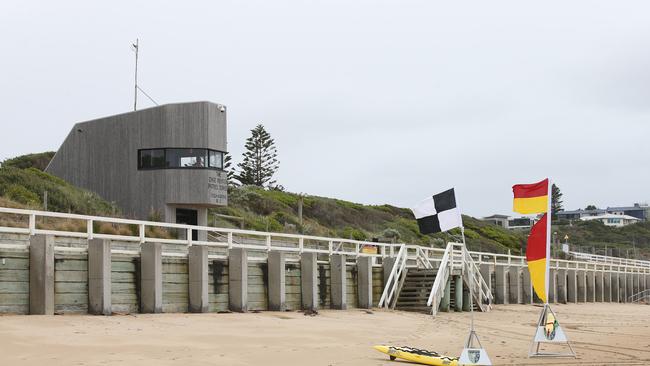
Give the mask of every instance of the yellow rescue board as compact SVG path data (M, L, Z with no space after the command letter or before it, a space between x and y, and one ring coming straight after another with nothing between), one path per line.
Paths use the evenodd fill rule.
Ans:
M398 358L404 360L426 365L443 366L458 366L458 358L441 355L435 352L417 349L409 347L400 347L379 345L381 346L374 346L374 349L390 356L391 360Z

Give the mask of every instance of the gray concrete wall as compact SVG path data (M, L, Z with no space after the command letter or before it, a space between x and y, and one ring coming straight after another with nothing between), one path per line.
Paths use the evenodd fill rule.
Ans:
M36 235L30 238L29 269L29 304L30 314L45 315L53 315L55 306L55 281L54 236Z
M521 275L521 267L516 266L512 266L508 269L509 285L509 293L508 297L509 299L509 303L514 304L518 304L522 303L522 297L521 292L522 294Z
M111 246L109 240L101 239L93 239L88 241L88 291L89 299L88 312L92 314L103 315L110 315L112 312L112 307L111 300L112 296L111 265Z
M201 207L223 205L227 203L227 184L225 172L216 170L192 169L138 170L138 150L150 148L207 148L227 152L227 137L226 112L220 112L218 105L207 102L192 103L170 104L75 124L48 167L46 171L63 179L74 185L97 193L106 200L116 202L126 215L146 219L153 208L163 215L169 214L168 205L187 207Z
M578 303L578 290L577 271L574 269L567 269L567 302L572 303Z
M495 278L496 278L495 304L507 304L509 301L507 281L507 266L495 266Z
M228 251L229 265L229 307L231 311L240 312L246 312L248 309L248 257L246 249L237 248L233 248Z
M557 269L556 276L557 276L556 289L556 302L566 304L568 299L567 294L567 270L563 268L559 268L561 269Z

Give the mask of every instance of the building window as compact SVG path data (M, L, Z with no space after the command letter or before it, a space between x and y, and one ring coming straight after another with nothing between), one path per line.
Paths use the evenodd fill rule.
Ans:
M149 169L189 168L200 169L223 169L223 152L201 148L166 148L164 149L143 149L138 151L138 169L146 170Z
M223 169L223 153L218 151L210 150L209 151L209 167L213 168L222 169Z

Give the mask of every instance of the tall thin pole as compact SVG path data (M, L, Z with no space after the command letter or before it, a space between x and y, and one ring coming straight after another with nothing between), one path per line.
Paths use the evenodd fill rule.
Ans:
M551 227L552 205L552 182L550 178L548 178L548 198L547 215L546 248L546 257L545 280L545 305L548 305L549 290L550 266L551 256L550 258L551 232Z
M135 50L135 64L134 93L134 111L137 110L137 102L138 86L137 82L138 68L138 61L139 43L139 39L136 39L136 42L133 46Z

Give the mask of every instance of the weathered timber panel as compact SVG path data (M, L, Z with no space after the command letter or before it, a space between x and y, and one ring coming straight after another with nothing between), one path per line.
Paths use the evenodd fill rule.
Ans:
M318 284L317 288L318 290L319 308L327 309L331 307L331 293L330 268L330 264L318 264Z
M248 263L248 287L247 291L248 295L248 310L268 310L268 280L267 263Z
M139 257L123 255L112 254L111 259L111 307L113 312L125 314L130 313L135 313L139 312L139 272L140 266Z
M25 314L29 314L29 254L26 248L24 249L4 249L0 250L0 313Z
M358 299L357 276L358 272L356 266L349 266L348 264L346 272L346 288L347 296L346 301L348 309L353 308L358 308Z
M170 313L180 313L188 311L189 301L189 280L187 258L175 258L163 257L162 262L162 284L163 312Z
M78 313L87 313L88 309L88 269L87 254L79 254L59 253L55 252L55 264L54 283L55 293L54 297L55 305L55 313L61 314Z
M209 275L208 273L209 281L208 291L209 297L209 312L217 312L228 311L229 304L228 301L228 282L229 278L228 273L228 265L226 261L216 260L211 260L209 266Z
M374 307L378 306L379 301L384 289L383 278L383 268L379 267L372 267L372 292L373 300L372 302Z
M301 284L301 272L300 267L298 263L286 263L285 276L285 302L287 310L300 310L302 307Z

